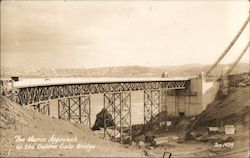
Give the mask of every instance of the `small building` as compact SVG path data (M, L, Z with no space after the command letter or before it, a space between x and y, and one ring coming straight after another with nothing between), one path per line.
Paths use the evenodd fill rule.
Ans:
M235 129L234 125L225 125L225 134L235 134Z
M208 127L208 132L212 134L214 133L218 133L219 131L219 127Z

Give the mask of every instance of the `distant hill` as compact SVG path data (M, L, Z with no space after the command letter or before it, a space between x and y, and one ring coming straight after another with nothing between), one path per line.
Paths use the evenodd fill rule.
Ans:
M87 69L73 68L69 68L65 69L61 68L48 68L46 67L34 70L21 69L1 68L1 77L19 76L22 77L159 77L165 72L171 77L180 76L184 77L187 76L191 76L198 75L201 71L206 72L210 67L210 65L194 64L186 64L188 65L174 66L164 66L156 67L134 66L127 66L113 67L91 68ZM212 75L218 76L228 67L231 65L219 65L213 70ZM240 72L244 72L249 71L249 63L240 63L235 69L235 71Z

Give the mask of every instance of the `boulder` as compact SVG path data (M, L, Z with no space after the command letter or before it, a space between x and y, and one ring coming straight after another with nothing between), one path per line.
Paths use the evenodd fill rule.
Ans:
M114 126L115 124L111 114L106 110L108 109L102 109L102 111L96 115L96 120L92 128L90 129L95 130L101 130L99 129L104 127L104 120L106 120L106 127Z

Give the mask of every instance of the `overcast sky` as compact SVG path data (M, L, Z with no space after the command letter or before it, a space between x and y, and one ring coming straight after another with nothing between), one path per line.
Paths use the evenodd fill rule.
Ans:
M168 66L188 64L192 63L211 64L217 59L239 30L248 15L249 3L247 0L223 1L192 1L181 1L89 1L55 1L51 2L47 1L20 1L22 2L9 1L1 2L1 66L8 67L36 68L45 67L82 68L113 66L136 65L147 66ZM231 62L241 51L249 39L249 28L243 34L228 56L223 62Z

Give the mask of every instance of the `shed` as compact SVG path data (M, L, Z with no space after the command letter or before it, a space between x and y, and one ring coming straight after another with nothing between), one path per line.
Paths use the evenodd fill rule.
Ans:
M225 125L225 134L235 134L235 129L234 125Z

